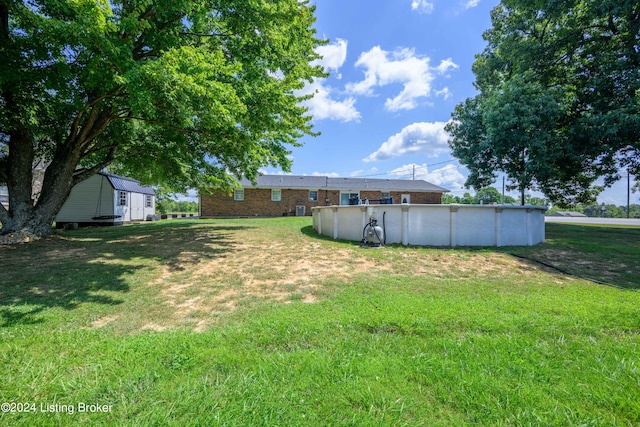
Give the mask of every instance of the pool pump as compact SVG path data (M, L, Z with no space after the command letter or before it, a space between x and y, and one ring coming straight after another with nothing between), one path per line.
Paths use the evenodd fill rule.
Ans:
M384 246L385 241L384 218L384 213L383 215L383 225L382 227L377 224L377 219L374 217L370 217L369 222L365 226L363 230L363 237L361 241L360 247L380 247Z

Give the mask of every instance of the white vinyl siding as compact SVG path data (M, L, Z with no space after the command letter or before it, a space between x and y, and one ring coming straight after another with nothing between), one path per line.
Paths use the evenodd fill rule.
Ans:
M131 220L144 220L144 195L139 193L130 193L130 216Z
M154 203L154 196L141 193L115 190L107 177L97 174L80 183L73 187L67 200L62 207L56 217L56 221L60 223L71 222L85 223L96 222L104 223L108 222L119 223L135 220L145 220L148 215L155 214ZM151 207L144 206L150 198Z
M114 215L114 204L117 203L116 197L118 192L114 191L107 178L100 175L95 175L73 187L67 200L58 213L56 217L56 222L92 222L94 217ZM114 219L99 220L101 222L119 222L123 220L120 218Z
M1 203L6 207L8 206L9 196L8 192L8 188L5 186L0 186L0 203Z

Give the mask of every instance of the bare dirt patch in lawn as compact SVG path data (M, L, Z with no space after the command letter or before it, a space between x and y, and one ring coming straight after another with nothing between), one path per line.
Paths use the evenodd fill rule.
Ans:
M356 249L345 249L329 250L320 243L296 244L284 244L280 242L244 242L236 246L233 252L192 264L187 268L189 275L172 274L169 268L165 268L156 283L162 287L161 293L167 305L172 307L177 321L192 323L196 317L209 316L232 311L244 304L254 301L289 303L295 301L310 303L320 300L327 281L347 281L358 273L391 270L390 265L359 256ZM202 330L207 326L200 318L196 323L195 329Z
M372 276L381 274L423 276L426 283L452 277L496 277L516 271L522 275L532 274L538 269L501 253L480 253L449 250L393 248L377 249L359 249L355 243L351 246L339 245L300 234L281 240L268 239L255 230L239 230L233 233L233 251L222 252L211 257L201 253L184 252L179 255L176 262L163 268L154 285L160 287L160 294L173 316L164 320L167 327L176 326L188 327L197 330L205 330L223 314L251 304L269 302L289 303L294 302L313 303L321 300L328 291L327 283L348 283L361 274Z
M115 320L116 320L121 316L117 315L109 315L111 316L106 316L96 320L92 322L92 327L95 328L100 328Z

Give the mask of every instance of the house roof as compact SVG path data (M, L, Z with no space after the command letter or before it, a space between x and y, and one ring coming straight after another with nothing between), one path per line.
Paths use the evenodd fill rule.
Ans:
M120 191L126 191L145 194L151 195L155 195L154 190L150 187L140 185L140 181L107 173L101 172L99 174L106 177L114 189Z
M327 189L347 191L363 191L361 190L393 191L436 192L441 193L450 191L446 189L422 180L373 179L367 178L334 178L326 176L307 176L285 175L264 175L257 177L257 184L252 186L252 183L244 177L241 181L242 186L246 188L272 188L305 189L315 190L320 189Z

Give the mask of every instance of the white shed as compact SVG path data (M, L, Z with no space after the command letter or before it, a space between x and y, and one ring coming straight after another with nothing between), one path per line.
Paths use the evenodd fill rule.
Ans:
M79 183L73 187L67 200L56 217L56 224L59 228L66 223L116 225L128 222L148 220L155 214L155 193L152 188L140 185L139 181L102 172Z
M0 204L3 204L7 209L8 207L8 202L9 198L8 189L6 186L0 185Z

